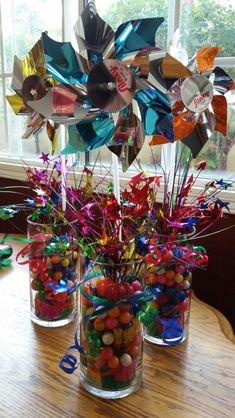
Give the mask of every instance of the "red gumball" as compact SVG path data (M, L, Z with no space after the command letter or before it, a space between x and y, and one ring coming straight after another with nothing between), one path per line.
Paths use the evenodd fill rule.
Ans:
M126 298L131 297L134 293L135 292L132 285L129 283L124 282L123 285L125 288L126 294Z
M181 313L182 313L186 312L189 308L189 303L187 299L185 299L185 300L181 302L181 303L176 306L177 311Z
M119 290L118 283L113 283L106 288L104 296L107 299L113 300L115 301L119 299L120 298L120 294Z
M114 353L112 348L110 347L103 347L101 352L100 357L101 359L106 361L113 357Z
M140 281L136 280L132 283L132 286L134 290L134 292L139 291L140 291L144 288L143 287Z
M106 329L112 330L112 329L116 328L119 324L119 322L117 318L114 318L110 317L105 320L105 325Z

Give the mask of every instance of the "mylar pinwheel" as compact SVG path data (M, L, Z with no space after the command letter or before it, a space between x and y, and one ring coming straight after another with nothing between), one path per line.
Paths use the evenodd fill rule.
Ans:
M92 0L84 9L74 28L79 53L75 50L70 42L56 42L44 32L41 38L22 63L16 59L12 86L16 93L9 101L14 106L17 100L17 113L30 113L30 132L34 133L46 123L49 123L49 136L53 137L55 128L61 123L68 125L69 140L62 154L74 153L88 151L105 145L121 159L123 168L125 172L141 150L146 135L153 136L151 146L180 139L190 147L194 155L199 151L198 138L202 145L208 137L208 126L212 132L215 128L225 135L226 127L226 100L223 94L233 86L233 82L223 70L217 68L208 75L208 71L211 67L211 59L207 62L216 49L211 48L206 52L200 52L187 68L174 58L155 46L155 34L164 19L160 18L138 19L121 24L115 32L97 13L95 4ZM191 70L195 63L200 63L197 69L199 74L195 75Z
M214 60L221 48L218 47L200 48L183 71L178 72L179 79L168 86L168 94L171 100L173 116L174 132L174 140L182 140L191 150L194 157L196 157L210 137L213 131L219 132L226 137L227 133L227 101L225 95L228 91L235 88L235 83L225 71L219 67L214 68ZM157 135L151 139L150 145L155 145L168 142L167 136ZM161 67L161 77L168 80L168 74L164 69L165 65L164 61L172 59L168 55L162 60ZM184 76L187 70L189 76Z

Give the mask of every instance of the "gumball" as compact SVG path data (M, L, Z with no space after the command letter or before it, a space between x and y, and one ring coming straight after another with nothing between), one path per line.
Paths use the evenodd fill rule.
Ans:
M113 349L110 347L103 347L101 351L100 357L106 361L113 357Z
M77 278L77 274L76 271L71 271L69 274L69 278L72 282L73 281Z
M63 275L63 273L59 271L55 272L53 275L53 279L58 280L58 281L62 279Z
M50 259L52 264L55 264L60 263L61 259L56 255L52 255Z
M118 283L118 287L119 299L125 299L126 297L126 290L122 283Z
M174 277L176 278L174 279L176 283L180 283L183 282L184 278L182 274L178 274Z
M179 259L183 257L183 250L179 248L177 248L173 250L173 253L175 257Z
M185 290L190 288L191 284L188 280L184 280L181 285L184 290L185 288Z
M190 281L192 280L192 275L191 271L188 271L188 272L187 276L184 276L184 279Z
M61 260L61 263L63 267L68 267L70 263L70 262L69 258L65 258Z
M182 265L178 265L176 268L176 272L179 274L183 274L185 271L185 267Z
M140 281L136 280L132 283L132 287L134 290L135 291L133 292L140 291L144 288L143 287Z
M109 285L106 289L104 294L105 298L115 301L119 299L120 297L120 295L118 283L114 283L114 284Z
M107 312L109 317L115 318L119 316L120 312L120 310L118 306L115 306L115 307L111 309Z
M139 352L139 347L138 345L134 345L129 351L130 354L132 358L136 358L138 356Z
M177 292L177 299L178 303L182 302L184 301L186 297L185 292L181 290L182 291Z
M118 319L116 318L114 318L110 317L105 320L105 325L107 329L112 329L118 327L119 323Z
M105 328L105 323L104 319L98 317L98 319L97 317L94 321L94 324L93 324L96 331L103 331Z
M96 362L97 363L95 363L97 367L101 367L105 365L106 361L104 358L100 357L99 357Z
M178 312L182 313L187 311L189 308L189 303L187 299L184 300L184 301L179 304L178 304L176 308L177 308Z
M156 276L158 283L163 285L166 284L167 280L165 276L163 275L158 275Z
M100 297L104 297L107 289L110 285L114 283L111 279L104 277L102 277L97 279L96 284L97 295Z
M165 275L166 279L169 280L174 280L176 275L175 271L171 269L172 270L166 270Z
M118 367L119 365L119 358L117 356L113 356L108 360L107 364L109 368L114 369Z
M102 340L105 345L111 345L114 341L114 337L113 333L109 332L105 332L102 336Z
M130 297L134 294L134 290L131 284L129 283L125 283L127 282L123 283L123 285L125 289L126 294L126 298Z
M124 312L120 314L119 318L119 322L122 324L126 324L130 322L131 320L131 314L128 312Z
M132 357L129 355L131 354L125 353L120 357L120 361L123 366L126 367L130 366L132 363Z

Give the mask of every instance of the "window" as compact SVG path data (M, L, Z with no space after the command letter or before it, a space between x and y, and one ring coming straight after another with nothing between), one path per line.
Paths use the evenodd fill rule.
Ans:
M20 157L24 159L30 159L34 158L42 152L50 152L50 145L46 133L42 131L40 133L40 139L32 137L25 139L21 138L26 129L27 121L27 117L20 117L15 115L6 100L5 96L13 93L10 87L11 83L14 55L16 55L22 60L33 46L40 38L43 31L48 31L49 36L61 42L65 37L68 39L78 15L77 0L42 0L38 1L26 0L11 0L5 1L1 0L0 7L0 115L0 158L6 161L13 158L13 161L17 161Z
M1 30L0 35L0 159L6 163L17 161L22 155L24 159L31 159L39 155L41 151L48 152L50 147L48 139L40 134L40 138L21 140L20 136L24 130L25 118L16 117L5 100L5 95L9 92L11 77L13 57L15 53L22 59L40 36L41 32L47 30L52 38L68 40L78 14L78 4L86 3L88 0L53 0L40 0L40 8L38 1L22 0L1 0L0 19ZM230 0L200 0L96 0L96 4L99 14L115 30L119 24L128 20L143 17L163 16L166 20L157 33L156 44L165 51L175 30L179 27L181 50L182 60L186 54L190 57L202 46L223 45L223 50L215 62L235 78L235 50L234 43L230 40L235 38L235 2ZM210 177L215 172L222 171L222 176L228 178L234 174L235 168L235 90L228 97L229 106L228 113L228 138L226 139L215 132L203 149L198 158L207 160ZM171 145L153 147L151 152L147 139L139 157L141 162L150 166L154 162L170 161ZM98 158L110 164L110 152L104 146ZM91 165L97 158L97 152L92 152L89 156ZM17 172L18 166L13 169Z

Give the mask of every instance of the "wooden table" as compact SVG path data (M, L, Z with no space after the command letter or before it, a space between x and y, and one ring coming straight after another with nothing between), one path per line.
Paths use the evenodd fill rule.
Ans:
M145 343L143 383L141 388L138 392L120 400L108 401L93 397L79 385L79 371L71 375L65 374L58 366L58 362L68 346L72 343L76 324L56 329L46 329L31 323L29 313L28 266L18 266L12 257L12 267L7 271L0 270L0 418L58 418L81 417L90 418L103 417L126 418L138 417L183 418L204 418L235 417L235 346L222 332L220 322L232 340L234 336L228 323L223 316L216 313L208 306L195 299L192 302L190 336L188 342L172 347L161 347ZM14 253L21 248L22 244L14 244Z

